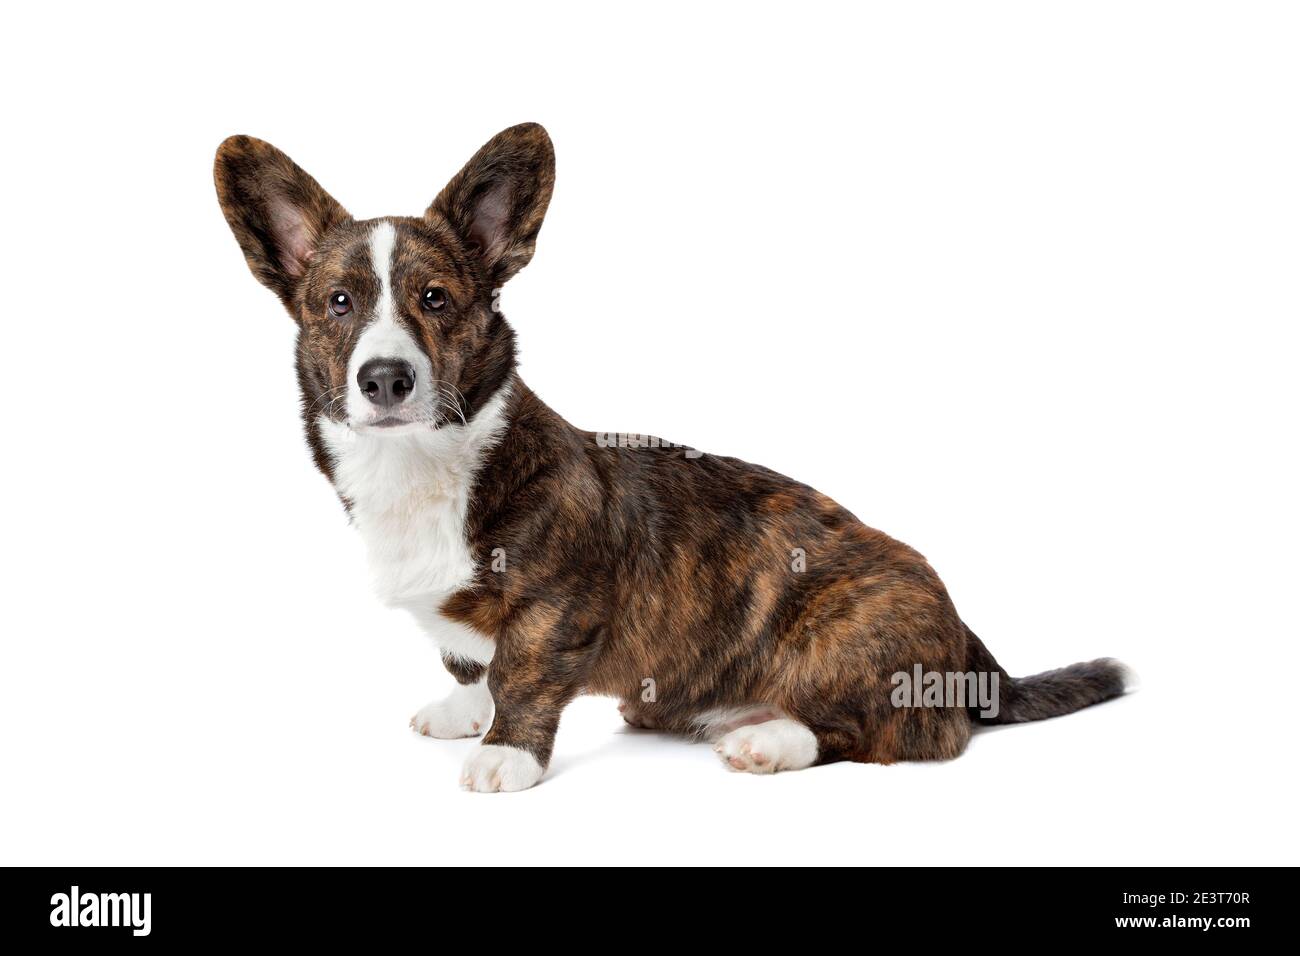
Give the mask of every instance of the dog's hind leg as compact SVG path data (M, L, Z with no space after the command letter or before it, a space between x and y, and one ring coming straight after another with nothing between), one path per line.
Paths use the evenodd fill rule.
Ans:
M806 726L786 716L756 723L743 724L722 735L714 745L714 749L727 767L732 771L765 774L782 771L803 769L814 764L818 756L818 741L816 735Z

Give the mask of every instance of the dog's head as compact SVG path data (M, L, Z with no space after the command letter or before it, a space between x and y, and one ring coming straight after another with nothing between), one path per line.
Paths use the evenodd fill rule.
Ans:
M284 153L260 139L232 136L218 148L214 173L220 205L254 275L277 294L299 326L298 372L308 424L319 414L359 430L388 434L463 422L489 400L512 374L515 362L513 333L494 304L501 285L529 261L553 189L554 157L549 137L540 125L523 123L492 138L445 187L421 217L357 221Z

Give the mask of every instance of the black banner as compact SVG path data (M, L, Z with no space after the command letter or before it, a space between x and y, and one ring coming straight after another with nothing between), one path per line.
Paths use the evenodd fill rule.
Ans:
M296 943L399 940L418 932L431 948L441 944L434 927L445 926L456 937L479 922L465 917L487 913L486 930L494 946L543 945L543 938L520 943L500 937L512 931L534 933L553 926L625 934L653 949L685 921L735 942L734 934L843 925L847 933L865 924L924 946L938 932L945 941L966 933L976 949L986 948L990 932L1006 943L1023 933L1044 942L1103 938L1184 945L1200 941L1230 946L1288 926L1283 914L1294 878L1290 869L920 869L838 870L819 873L745 873L707 879L670 872L592 880L577 872L561 879L489 868L468 872L404 869L58 869L7 869L0 913L7 938L57 944L78 941L95 946L151 946L154 942L216 944L282 940ZM728 911L744 923L727 928Z

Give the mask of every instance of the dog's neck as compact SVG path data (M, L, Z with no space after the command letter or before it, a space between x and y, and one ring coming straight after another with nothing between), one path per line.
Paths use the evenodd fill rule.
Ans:
M371 431L364 432L321 418L321 430L333 462L331 477L337 491L355 515L377 515L433 498L465 496L491 448L498 442L509 422L508 414L516 381L512 376L466 422L454 421L435 428L424 428L393 434Z
M361 432L323 418L318 424L331 459L331 478L366 544L376 590L387 603L398 604L446 594L464 586L474 573L474 557L467 541L466 526L475 481L511 424L511 409L517 405L516 389L524 388L513 375L467 421L397 434Z

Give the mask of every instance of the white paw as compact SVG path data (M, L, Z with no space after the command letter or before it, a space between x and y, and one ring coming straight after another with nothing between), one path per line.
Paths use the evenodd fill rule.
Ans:
M462 789L483 793L519 791L533 786L542 776L544 769L530 753L519 748L500 745L481 745L467 760L462 771L460 783Z
M806 768L815 761L817 754L816 737L807 727L793 720L783 718L737 728L719 739L713 748L730 770L761 774Z
M485 678L476 683L469 685L458 685L447 698L429 703L412 717L410 723L411 728L423 735L443 739L451 739L478 736L485 732L491 724L493 713L493 702Z

